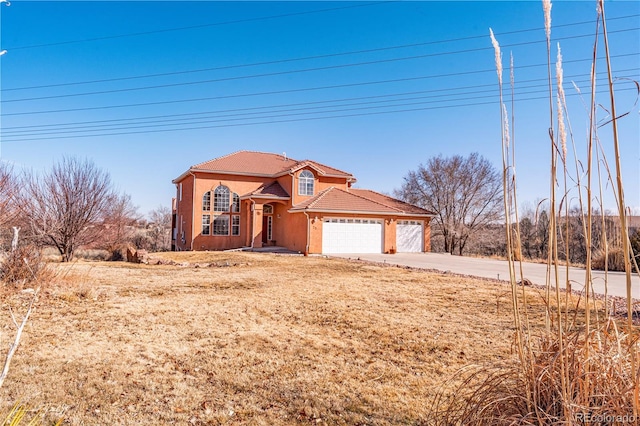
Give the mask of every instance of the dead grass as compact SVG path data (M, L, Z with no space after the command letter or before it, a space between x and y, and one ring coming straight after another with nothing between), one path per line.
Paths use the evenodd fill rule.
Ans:
M418 424L427 420L430 402L443 383L456 384L454 373L464 366L511 359L512 314L504 283L333 259L239 253L161 253L177 262L228 262L230 267L202 268L160 265L154 266L107 262L82 262L54 265L58 275L52 284L44 288L0 396L7 406L18 400L49 408L52 421L65 412L66 424L336 424ZM8 307L21 311L29 296L19 293L3 299L0 316L5 331L11 329ZM543 304L536 295L530 309L543 311Z

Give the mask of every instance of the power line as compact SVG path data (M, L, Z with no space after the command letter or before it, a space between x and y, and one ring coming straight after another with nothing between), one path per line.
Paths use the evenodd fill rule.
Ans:
M346 6L302 12L294 12L285 14L262 17L241 19L237 20L206 24L157 30L116 35L88 38L84 39L40 44L23 46L10 47L8 50L21 50L64 45L107 40L121 38L133 37L172 32L227 25L250 22L254 22L273 19L311 14L328 12L332 11L362 7L365 7L397 2L400 0L393 0L389 1L377 1L370 3Z
M10 116L29 115L96 110L138 107L147 106L205 101L225 99L271 95L333 89L393 83L413 81L436 78L453 77L473 74L488 73L495 73L495 68L482 70L477 70L412 77L364 82L302 88L259 92L216 96L166 101L160 101L130 104L112 105L89 107L24 112L6 113L2 116ZM514 69L521 69L547 66L546 63L518 66ZM580 62L591 61L591 58L576 60L565 60L564 64ZM637 56L639 53L630 53L628 54L616 55L610 56L613 58L632 56Z
M315 10L314 11L296 12L285 14L228 21L206 24L188 26L132 33L120 34L82 39L22 46L15 46L7 48L9 50L19 50L39 48L82 43L100 41L112 39L143 36L164 33L181 31L251 22L255 22L274 19L335 11L354 8L374 6L384 4L402 2L398 0L392 0L390 1L377 1L370 3ZM525 29L499 33L494 34L500 36L542 30L542 27ZM554 25L554 29L587 24L594 24L594 20L571 23ZM468 40L480 37L486 37L486 34L481 36L472 36L442 41L443 42ZM607 22L640 16L637 14L618 17L607 18Z
M214 83L247 79L269 77L309 72L321 71L354 67L419 59L449 55L460 54L492 50L492 47L484 47L482 48L467 49L455 51L442 52L387 59L360 62L345 64L324 66L293 70L289 70L241 76L237 76L178 83L170 83L157 85L138 87L87 92L79 93L22 98L2 101L6 103L23 102L39 100L67 98L72 97L87 96L118 93L165 88ZM547 42L544 40L533 41L516 43L503 45L502 48L513 47ZM570 36L558 40L563 40L587 37L592 37L592 34L585 34L586 35ZM618 32L638 31L640 28L636 28L613 31L608 32L611 34ZM218 69L229 69L237 66L219 67Z
M182 125L182 123L174 124L163 124L150 127L149 123L139 126L135 125L109 129L105 131L140 129L152 129L150 130L95 134L99 130L65 130L56 132L13 135L14 139L4 140L8 142L31 141L53 139L61 139L108 136L131 134L167 132L248 125L277 123L281 122L300 121L351 117L358 116L419 111L458 107L495 104L496 95L489 95L480 97L424 102L415 102L396 105L371 106L323 111L301 112L297 109L281 111L276 111L274 115L263 115L259 117L241 117L235 118L221 117L211 120L206 120L190 123L192 127L185 127L170 129L158 129L158 127L165 127ZM348 114L344 114L298 119L290 119L265 122L227 124L232 121L255 120L317 114L326 114L340 112L357 111L365 109L387 108L391 107L395 108L400 107L457 101L465 101L484 98L493 98L493 101L469 103L431 107L409 108L398 110ZM541 96L517 99L517 101L525 101L547 99L546 95ZM223 125L203 126L192 126L198 124L217 123L228 123ZM547 90L543 89L519 94L528 94L543 93ZM635 88L618 89L618 92L635 91ZM74 133L87 133L89 132L95 133L90 135L68 135ZM297 111L289 114L278 114L280 112ZM578 92L567 96L579 96ZM47 136L34 138L30 136ZM66 136L52 136L61 134Z
M490 102L468 103L457 105L453 105L433 107L411 108L399 110L362 113L346 114L322 117L314 117L276 120L248 123L223 124L219 125L190 127L174 129L152 130L125 132L108 133L93 135L85 135L63 136L58 137L55 139L71 139L91 137L115 136L137 134L162 133L180 131L197 130L217 128L236 127L269 124L274 124L290 122L308 121L365 116L387 114L443 109L488 105L495 105L495 100ZM4 142L20 142L44 140L51 140L50 136L41 138L30 138L9 140ZM519 101L529 101L534 100L547 99L546 95L537 97L521 99ZM635 91L635 88L618 90L619 92L626 91ZM578 96L578 94L571 94L570 96Z
M495 88L489 88L485 85L468 86L379 95L357 97L308 102L293 103L219 110L194 113L174 114L118 119L88 121L67 123L47 124L24 126L5 127L4 135L17 136L21 134L32 132L47 132L59 130L92 129L126 125L126 122L135 122L132 124L147 124L190 121L214 116L222 117L239 115L262 114L259 110L273 110L283 108L293 108L289 110L281 110L277 112L350 106L355 105L364 105L388 102L402 102L411 100L474 95L485 93L495 93ZM546 78L519 81L517 89L518 95L535 92L525 92L522 90L542 87L546 89ZM589 82L590 73L564 77L578 83ZM619 73L630 72L637 72L638 68L618 70ZM467 90L466 92L437 94L443 92L452 92L461 90ZM525 83L534 83L539 81L543 84L537 84L521 85ZM389 98L409 95L413 96L394 99ZM430 94L427 96L414 96L426 93ZM224 113L233 113L225 116L218 116ZM603 71L597 74L602 75L607 73ZM468 89L483 89L469 91ZM582 80L575 79L582 76ZM352 101L368 101L366 102L354 102ZM448 99L456 101L461 99ZM382 99L375 101L371 99ZM352 102L348 104L343 102Z

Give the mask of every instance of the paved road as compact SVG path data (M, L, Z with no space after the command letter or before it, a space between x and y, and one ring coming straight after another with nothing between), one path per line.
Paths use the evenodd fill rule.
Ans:
M338 257L356 259L378 262L385 262L391 264L444 271L481 277L499 279L509 281L509 271L508 262L500 260L455 256L438 253L399 253L394 255L382 254L344 254L332 255ZM535 284L544 285L546 281L547 269L546 264L523 263L524 277L528 279ZM626 297L626 278L624 273L616 272L609 272L607 290L609 295ZM569 274L572 290L581 292L584 288L585 270L580 268L570 268ZM605 294L605 273L600 271L593 271L593 288L595 292L601 294ZM640 299L640 279L637 274L632 276L632 296ZM565 287L566 279L566 267L559 267L559 280L561 289ZM555 278L552 278L551 284L555 287ZM519 269L516 269L519 280ZM518 263L515 268L519 268Z

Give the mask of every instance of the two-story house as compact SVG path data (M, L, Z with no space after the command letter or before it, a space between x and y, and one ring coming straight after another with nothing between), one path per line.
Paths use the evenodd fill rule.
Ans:
M434 213L373 191L351 188L356 179L351 174L310 160L298 161L279 154L245 151L241 151L194 165L173 181L177 192L174 201L173 250L221 250L247 247L252 248L275 245L304 253L376 253L421 252L430 250L430 220Z

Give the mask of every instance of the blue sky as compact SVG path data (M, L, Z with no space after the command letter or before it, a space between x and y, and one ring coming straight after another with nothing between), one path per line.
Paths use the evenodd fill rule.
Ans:
M401 186L404 175L435 155L466 155L476 151L501 168L500 113L490 26L502 46L506 68L511 51L515 62L515 126L519 199L533 204L549 192L549 119L543 13L540 1L358 2L259 2L47 1L33 2L16 0L0 8L0 48L8 51L0 60L2 115L1 160L22 168L43 170L64 156L87 157L109 172L118 188L130 194L142 213L169 203L176 190L170 181L194 164L242 149L282 153L296 159L311 159L354 173L358 186L389 193ZM612 0L606 6L619 112L631 112L619 122L627 205L640 207L640 123L634 83L623 78L640 80L640 2ZM553 59L559 42L562 49L571 123L580 156L584 158L586 112L571 84L573 79L586 96L596 14L596 1L556 1L552 10ZM605 80L598 80L599 120L607 121ZM599 129L603 146L610 152L611 128L608 124ZM598 61L598 71L605 71L604 62ZM606 198L607 207L614 207L611 197Z

